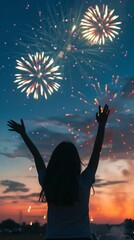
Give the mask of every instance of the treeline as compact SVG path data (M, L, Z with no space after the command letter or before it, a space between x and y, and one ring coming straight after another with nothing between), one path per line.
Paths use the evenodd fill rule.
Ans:
M125 219L124 222L123 222L119 224L92 224L92 231L97 233L98 235L110 233L113 234L126 234L130 235L134 240L134 219Z
M39 233L44 235L45 233L46 228L46 224L42 225L38 222L35 222L28 224L24 222L20 224L11 219L6 219L8 220L3 220L0 224L0 233L10 234L11 233L17 234L22 233ZM109 232L114 229L121 229L124 233L128 233L133 235L133 239L134 237L134 220L132 219L125 219L123 223L117 224L98 224L92 223L92 231L97 233L99 235L103 233L103 234Z
M20 224L11 219L5 219L7 220L3 220L0 224L0 233L8 234L12 233L16 234L23 233L43 233L43 234L45 233L46 225L47 224L42 225L38 222L35 222L28 224L24 222Z

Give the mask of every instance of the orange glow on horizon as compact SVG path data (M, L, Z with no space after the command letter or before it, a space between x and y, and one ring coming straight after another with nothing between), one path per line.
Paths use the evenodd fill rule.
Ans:
M99 165L99 169L98 173L102 175L97 175L96 180L99 179L101 180L94 184L95 195L92 196L92 191L91 193L89 210L90 208L90 218L95 223L121 223L127 218L133 219L134 207L134 199L133 182L134 184L133 175L133 171L134 165L133 161L120 160L116 161L110 161L105 161L101 161ZM30 180L25 183L31 190L30 194L24 193L20 193L20 195L17 193L7 194L9 193L3 194L4 198L1 201L0 221L11 218L17 222L26 222L28 223L37 221L42 224L47 222L47 204L41 203L38 200L38 192L40 192L39 186L37 181L35 177L35 180ZM37 198L36 195L32 197L32 192L37 192ZM118 166L123 166L121 171ZM2 195L3 187L0 194Z
M124 219L128 218L132 218L133 220L133 214L134 210L133 199L132 199L127 196L125 202L121 202L121 196L120 199L115 195L110 197L105 195L100 195L96 193L95 195L90 198L90 221L96 223L120 223L124 221ZM15 221L19 222L19 216L21 210L22 217L22 221L26 222L28 223L37 221L41 223L41 224L46 223L47 219L47 204L33 203L27 207L27 201L22 201L21 199L21 201L16 204L17 203L9 203L3 204L3 205L0 217L1 217L0 222L1 220L10 218L15 220Z

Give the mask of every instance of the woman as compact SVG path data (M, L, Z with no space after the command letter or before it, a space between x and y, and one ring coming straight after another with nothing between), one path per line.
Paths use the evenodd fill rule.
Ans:
M78 152L76 148L73 143L67 142L63 142L58 145L53 152L47 167L47 169L45 165L43 159L35 145L32 142L26 133L25 127L22 118L21 121L21 125L12 120L7 122L9 127L10 127L9 131L15 131L20 134L22 138L34 157L36 167L38 174L40 184L42 188L39 199L44 202L48 202L48 211L47 222L46 239L80 239L92 239L89 218L89 209L88 205L89 203L90 189L92 185L95 181L95 174L97 169L104 136L105 127L108 117L110 111L108 106L106 104L103 110L100 105L99 108L98 113L96 113L96 119L98 123L98 129L97 134L94 145L92 154L90 160L86 169L81 173L81 163L80 158Z

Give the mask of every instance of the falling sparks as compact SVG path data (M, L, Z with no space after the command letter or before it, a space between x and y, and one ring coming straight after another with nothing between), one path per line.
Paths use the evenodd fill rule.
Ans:
M31 210L31 206L29 206L27 211L30 212Z
M109 12L108 5L103 4L102 9L101 11L97 5L96 5L94 9L92 6L89 7L87 12L85 13L84 17L81 21L80 25L82 29L82 36L90 42L101 45L102 44L104 45L106 41L106 39L110 39L112 42L114 37L119 34L118 31L120 28L121 27L117 26L121 24L121 22L117 22L115 21L119 16L113 14L115 10L114 9L110 11Z
M52 95L54 91L58 91L60 84L54 81L57 80L62 80L62 77L60 72L58 72L59 68L59 66L55 66L54 61L54 59L49 57L50 56L45 56L44 52L40 53L40 55L37 51L35 55L28 54L29 60L27 60L23 57L21 57L21 62L20 60L16 60L17 64L16 68L21 71L23 72L15 74L16 79L14 82L18 84L18 89L21 88L21 92L26 92L27 98L31 94L33 94L33 98L37 100L38 100L39 96L39 95L44 96L45 99L47 99L47 94L48 94Z

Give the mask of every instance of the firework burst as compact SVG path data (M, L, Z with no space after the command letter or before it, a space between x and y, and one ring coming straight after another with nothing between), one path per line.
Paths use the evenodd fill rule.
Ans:
M58 90L60 86L61 85L54 81L57 80L62 80L62 77L60 72L58 72L59 68L59 66L55 66L54 61L54 59L44 55L44 52L40 53L40 55L37 51L35 55L28 54L29 59L27 60L22 57L21 58L21 62L20 60L16 60L17 64L16 68L22 71L22 73L19 73L15 74L16 79L14 82L18 84L17 88L21 88L21 92L27 91L26 92L27 97L31 94L33 94L33 99L38 99L39 95L44 96L46 100L47 98L47 93L51 95L55 91L53 90L58 91Z
M82 29L82 34L84 38L91 42L95 44L104 45L106 40L106 39L110 39L112 42L114 37L119 34L118 31L121 28L117 25L119 25L122 23L114 21L120 16L114 15L113 16L114 10L109 11L108 6L103 4L102 9L101 11L97 5L94 8L90 6L85 14L83 19L81 21L80 25Z
M121 157L119 149L122 149L124 156L129 154L132 149L132 144L130 140L133 136L133 117L134 117L133 113L132 104L128 102L131 96L127 93L127 97L124 89L125 83L119 76L113 76L111 84L105 84L103 87L100 82L96 81L92 85L94 92L94 97L90 97L90 99L80 91L74 95L73 93L72 96L74 98L79 98L80 102L81 102L79 106L81 105L84 110L81 113L80 107L74 110L76 114L72 113L67 113L66 116L68 119L67 125L73 137L77 143L80 143L80 147L85 148L86 145L91 146L93 141L95 132L94 128L95 124L94 117L98 105L104 106L106 102L111 108L110 115L110 121L107 131L106 129L106 134L103 151L104 155L107 159L116 159ZM76 125L75 119L80 119ZM122 103L120 106L120 101ZM83 103L85 107L83 108ZM91 94L91 87L90 92ZM127 134L124 133L127 132Z
M51 56L58 61L59 65L62 66L62 72L66 79L72 79L72 74L79 71L81 75L82 79L87 77L87 71L85 71L85 66L88 66L90 70L95 71L99 69L98 66L101 64L103 67L105 65L103 57L105 53L105 46L95 45L89 42L85 42L81 34L80 22L81 20L81 13L83 8L81 5L75 12L69 9L69 13L65 14L60 5L56 12L51 12L51 7L46 7L45 16L44 15L44 11L39 11L39 20L35 26L29 26L28 30L28 34L22 37L24 41L20 41L19 44L23 45L24 49L33 52L40 51L44 50L46 55Z

